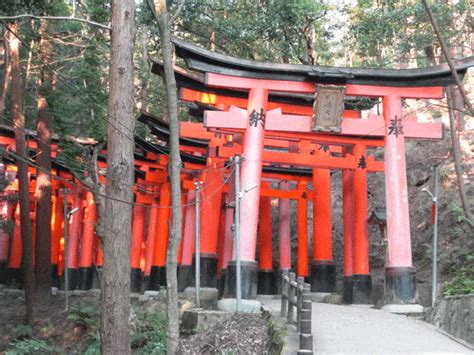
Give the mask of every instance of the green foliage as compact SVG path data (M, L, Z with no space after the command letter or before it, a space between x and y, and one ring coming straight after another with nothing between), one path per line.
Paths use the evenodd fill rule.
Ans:
M85 335L83 344L84 348L83 350L85 354L91 355L100 354L100 309L94 306L85 304L80 304L78 307L72 308L68 316L68 320L72 321L76 324L85 328Z
M329 32L325 17L330 6L322 2L310 0L268 1L254 2L243 0L232 1L222 0L215 1L205 0L186 3L178 26L181 36L210 48L214 46L219 51L239 57L264 61L289 62L300 63L310 61L307 45L309 39L314 47L317 62L323 61L322 54L328 51L328 45Z
M157 355L166 354L166 316L161 312L154 312L152 313L139 313L137 328L132 338L131 343L132 349L140 349L139 354L155 354Z
M455 203L451 203L449 206L449 210L453 218L456 222L461 223L465 222L466 220L465 214L463 209L462 206L459 205Z
M280 354L283 348L284 344L284 339L287 333L287 329L279 325L273 317L270 317L268 321L268 331L270 338L271 343L269 349L269 354Z
M467 266L457 269L454 273L454 277L451 282L446 285L444 290L444 294L448 296L466 294L474 294L474 254L470 254L466 256Z
M348 9L351 22L348 42L355 53L353 65L367 66L387 66L392 67L404 61L415 60L419 67L428 66L425 50L438 43L433 31L422 2L417 0L406 0L402 1L392 1L382 2L377 6L373 6L373 1L359 1L357 5ZM468 19L468 5L466 0L462 0L455 4L451 4L446 1L431 2L430 6L443 32L444 37L450 39L452 43L463 43L467 38L467 33L454 28L453 19Z
M32 327L29 325L20 325L16 327L14 332L15 334L15 339L20 340L31 337L33 333Z
M28 340L23 340L12 343L12 348L4 353L7 355L25 355L50 354L55 352L53 347L44 341L40 340L30 339L26 339Z

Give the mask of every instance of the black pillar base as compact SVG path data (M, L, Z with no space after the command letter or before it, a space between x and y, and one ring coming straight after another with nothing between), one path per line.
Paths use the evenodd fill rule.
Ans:
M141 293L142 283L142 272L140 268L133 268L131 269L130 278L130 291L133 293Z
M193 280L193 270L191 265L179 265L178 268L178 272L177 276L178 280L178 292L183 292L187 287L191 286L191 284Z
M93 266L94 274L94 275L91 288L94 289L101 289L102 271L102 266Z
M276 294L275 276L275 272L272 270L259 270L258 273L257 294L264 295L272 295Z
M23 274L21 269L19 268L7 268L6 273L6 284L7 284L9 288L20 289L24 288L23 287Z
M241 287L242 299L255 299L257 295L258 264L257 262L251 261L241 261ZM227 269L225 286L223 298L236 298L236 268L235 261L231 261L228 265Z
M415 272L415 268L409 267L393 267L385 269L385 304L413 304L417 303L417 296Z
M149 284L148 289L150 290L159 291L161 285L162 286L166 286L166 268L163 266L152 266L151 268L149 280Z
M321 292L330 293L335 292L336 286L336 267L333 261L313 261L311 265L311 272L310 276L311 292Z
M352 296L353 288L352 276L344 276L343 281L343 303L348 304L352 304L353 300L353 294Z
M200 259L200 286L202 287L217 288L217 274L218 262L217 255L209 254L201 254ZM194 274L195 276L195 259L193 259L193 264Z
M56 264L52 264L51 267L51 273L52 287L55 287L59 289L60 285L60 279L58 273L58 265Z
M0 284L6 284L8 278L7 275L7 270L8 266L7 262L0 262Z
M79 273L78 269L65 269L63 272L62 282L62 286L61 284L63 291L65 288L65 274L67 271L68 277L68 290L74 290L77 288L79 277Z
M372 295L372 286L371 275L352 275L352 304L373 304Z
M93 279L94 273L94 271L92 267L88 267L84 268L80 267L78 271L79 275L78 288L80 290L88 290L92 288Z
M221 272L220 276L218 280L218 295L220 299L223 296L225 287L227 271L227 269L222 269Z

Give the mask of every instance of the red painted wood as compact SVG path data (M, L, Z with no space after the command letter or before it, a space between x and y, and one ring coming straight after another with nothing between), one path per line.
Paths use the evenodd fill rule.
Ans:
M291 243L290 236L291 238L290 227L290 200L283 198L279 200L278 228L279 244L279 269L291 269ZM288 182L280 182L280 190L289 190L289 186Z
M410 232L410 224L408 202L404 136L400 133L397 137L394 133L389 135L387 130L385 150L384 158L386 171L385 176L387 219L387 225L388 255L386 267L412 267L411 239ZM401 97L390 96L383 99L384 117L388 128L391 120L402 117L403 115Z
M342 173L343 207L343 230L344 252L344 269L343 271L345 278L353 275L354 264L353 257L354 223L354 170L343 170Z
M315 83L307 82L301 82L278 80L267 80L238 77L212 73L206 73L205 82L208 86L223 87L233 89L243 89L260 88L272 91L287 92L315 93ZM431 87L398 87L348 84L346 87L346 96L376 97L397 96L405 98L422 99L435 99L443 97L443 89L441 86Z
M313 261L333 261L332 240L331 204L331 183L330 170L324 169L314 169L313 172Z
M366 169L360 167L354 170L354 213L353 254L354 264L353 273L359 275L369 275L369 260L368 249L369 245L368 236L368 211L367 188L367 174ZM354 154L357 160L366 155L365 147L360 146L354 146Z
M268 271L273 270L272 243L272 217L271 198L267 197L261 197L260 203L259 220L259 270Z
M306 191L307 183L303 182L298 184L298 189L301 197L297 201L297 223L298 237L297 260L297 275L305 277L309 276L308 259L308 250L309 246L308 242L307 211L307 196Z

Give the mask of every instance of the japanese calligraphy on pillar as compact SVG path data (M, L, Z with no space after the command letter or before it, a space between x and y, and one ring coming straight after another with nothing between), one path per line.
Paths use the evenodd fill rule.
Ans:
M263 128L265 125L265 114L263 109L260 110L260 112L258 112L254 109L250 114L249 119L249 126L253 127L257 127L259 123Z
M403 130L403 126L401 118L398 118L396 115L392 120L391 118L388 128L388 135L394 135L397 137L404 134Z
M325 85L316 85L316 94L313 109L312 131L335 132L341 132L342 114L343 114L344 106L345 86Z
M359 158L358 165L357 167L360 169L366 169L367 167L366 157L363 155Z

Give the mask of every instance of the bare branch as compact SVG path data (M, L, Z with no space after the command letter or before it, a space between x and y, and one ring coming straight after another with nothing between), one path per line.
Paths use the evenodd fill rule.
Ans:
M457 73L456 69L452 60L448 52L446 43L444 39L441 34L439 27L428 4L426 0L422 0L422 2L428 15L430 19L431 24L440 44L443 53L450 69L455 82L463 99L464 104L469 111L472 116L474 116L474 110L471 104L464 87Z
M111 30L110 26L109 26L96 22L85 19L78 18L66 16L40 16L29 14L20 14L22 15L8 16L0 16L0 20L4 21L9 20L7 21L15 20L23 18L29 18L41 20L57 20L74 21L86 23L90 25L96 26L110 31Z
M181 0L176 10L169 20L169 24L173 24L174 22L177 18L181 12L184 6L185 1L183 0Z

